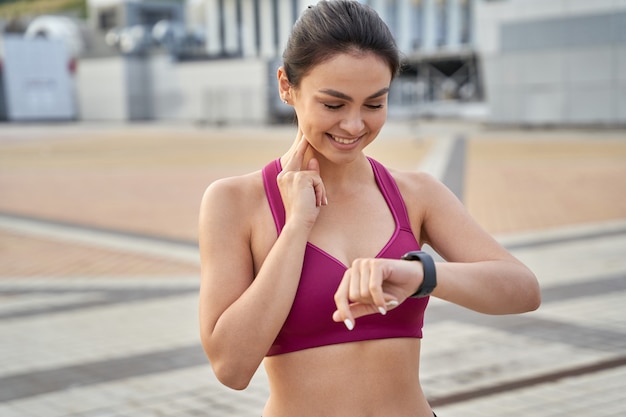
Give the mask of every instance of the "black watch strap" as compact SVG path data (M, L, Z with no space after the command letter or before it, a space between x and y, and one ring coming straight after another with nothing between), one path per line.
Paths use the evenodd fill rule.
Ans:
M410 298L419 298L429 296L435 288L437 284L435 263L431 256L427 253L422 251L411 251L402 256L402 260L416 261L414 260L420 261L423 267L423 281L415 293L410 296Z

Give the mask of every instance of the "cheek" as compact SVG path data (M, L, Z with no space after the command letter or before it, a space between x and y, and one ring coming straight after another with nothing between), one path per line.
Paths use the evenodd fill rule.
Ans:
M367 122L372 130L380 130L386 121L387 117L387 113L386 109L384 110L378 111L372 114L367 118Z
M325 111L317 106L311 106L307 107L303 106L295 110L299 126L304 129L310 130L310 134L316 131L323 131L327 130L329 126L336 122L336 117L327 111Z

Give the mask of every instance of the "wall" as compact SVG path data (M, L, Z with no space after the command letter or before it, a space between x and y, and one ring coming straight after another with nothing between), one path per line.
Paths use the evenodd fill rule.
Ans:
M135 57L121 57L81 60L77 76L80 112L80 119L96 121L165 120L209 123L213 124L236 123L266 123L270 117L268 109L268 66L265 60L254 59L193 62L174 62L166 55L156 55L145 58Z
M491 121L495 123L539 125L561 124L570 125L626 125L626 10L626 2L621 1L541 0L510 0L501 2L482 3L477 13L478 45L482 61Z
M266 65L264 60L228 60L177 64L172 69L168 85L169 93L160 94L158 119L190 120L214 124L233 123L261 123L266 121L267 98Z
M79 119L90 121L121 121L130 120L127 97L126 64L125 59L115 58L92 59L79 61L77 73L77 87L79 111Z

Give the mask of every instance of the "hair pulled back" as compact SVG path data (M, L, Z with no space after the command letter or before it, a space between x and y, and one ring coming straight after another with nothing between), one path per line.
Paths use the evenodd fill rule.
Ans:
M400 65L400 56L394 38L387 26L373 8L352 0L336 0L326 1L322 0L314 6L309 6L295 23L283 54L283 65L290 84L297 87L305 75L315 66L341 53L364 53L371 52L383 59L389 66L393 78L397 75Z

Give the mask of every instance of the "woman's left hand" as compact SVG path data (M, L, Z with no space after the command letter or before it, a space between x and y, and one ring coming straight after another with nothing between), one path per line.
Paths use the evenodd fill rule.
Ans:
M333 320L337 322L344 322L349 331L354 327L356 318L370 314L386 314L387 310L394 308L416 291L423 281L423 268L419 262L409 262L401 260L377 258L368 258L364 259L356 259L345 273L334 297L337 308L333 315Z

